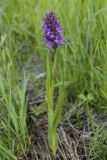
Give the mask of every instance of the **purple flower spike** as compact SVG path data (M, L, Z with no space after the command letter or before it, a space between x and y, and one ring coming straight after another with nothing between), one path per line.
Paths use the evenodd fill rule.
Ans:
M42 28L44 32L43 39L44 39L44 43L46 44L50 52L52 49L58 48L56 47L64 44L63 33L63 29L62 31L60 23L58 19L55 15L53 11L47 11L45 16L43 17L43 21Z

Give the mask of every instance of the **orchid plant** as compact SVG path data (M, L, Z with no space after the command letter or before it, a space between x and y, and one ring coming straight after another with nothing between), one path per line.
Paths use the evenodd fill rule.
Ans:
M44 17L43 16L43 21L42 28L44 32L43 39L44 39L44 43L47 45L49 52L47 55L47 65L46 84L46 100L48 107L48 142L54 156L56 155L57 148L58 144L58 140L57 129L58 125L61 120L62 111L62 107L64 102L65 91L64 82L63 84L60 88L59 90L59 94L57 102L55 106L54 105L54 100L55 84L57 76L58 73L59 75L58 68L58 55L57 50L58 46L62 45L64 44L63 31L61 28L61 25L59 21L58 17L56 17L54 12L52 11L47 11Z

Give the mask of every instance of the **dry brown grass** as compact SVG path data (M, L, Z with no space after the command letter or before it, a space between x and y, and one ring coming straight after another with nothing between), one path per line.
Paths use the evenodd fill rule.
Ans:
M48 145L47 138L47 116L48 115L44 114L38 120L36 119L32 116L29 117L29 134L30 136L28 145L26 153L26 158L23 157L23 160L88 160L89 158L89 146L90 136L89 132L85 131L85 127L84 126L84 130L79 130L76 126L71 124L72 123L61 123L58 129L58 148L56 157L53 157Z

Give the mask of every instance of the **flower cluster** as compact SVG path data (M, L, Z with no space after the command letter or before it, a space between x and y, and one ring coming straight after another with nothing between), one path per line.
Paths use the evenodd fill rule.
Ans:
M55 15L53 11L47 11L45 16L43 18L43 22L42 26L44 33L43 37L44 41L44 42L47 46L49 50L51 50L57 48L57 46L62 45L64 44L63 33L63 29L62 31L60 23L58 19Z

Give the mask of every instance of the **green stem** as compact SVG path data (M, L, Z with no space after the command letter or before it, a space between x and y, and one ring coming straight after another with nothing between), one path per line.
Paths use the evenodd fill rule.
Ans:
M54 156L55 156L57 147L57 132L55 127L54 126L54 121L55 117L54 112L54 94L55 82L57 74L58 62L57 63L58 59L58 56L56 51L55 49L55 54L54 52L55 58L52 64L52 68L51 70L50 63L50 55L47 55L47 70L46 85L46 96L48 107L48 139L49 145L51 149Z
M53 64L52 73L52 80L55 80L57 72L58 62L58 53L56 51L55 55L55 59Z

